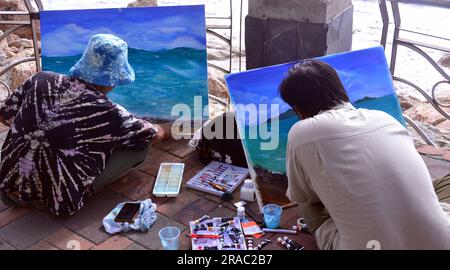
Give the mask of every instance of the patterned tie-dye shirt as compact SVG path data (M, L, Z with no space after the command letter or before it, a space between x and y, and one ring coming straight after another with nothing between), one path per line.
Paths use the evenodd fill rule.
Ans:
M155 127L148 122L138 119L121 107L113 103L103 94L88 84L67 76L51 73L41 72L32 77L16 90L0 108L0 115L6 120L10 120L12 124L2 149L0 171L0 190L6 192L18 192L22 201L40 201L56 215L72 215L82 207L85 200L92 192L92 183L105 168L115 146L123 146L143 150L151 141L156 133Z

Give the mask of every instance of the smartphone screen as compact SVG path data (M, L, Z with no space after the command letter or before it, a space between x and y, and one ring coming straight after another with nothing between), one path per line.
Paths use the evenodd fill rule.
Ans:
M133 223L135 218L136 218L138 213L140 209L140 204L138 203L126 203L122 208L118 214L115 219L115 222L122 223L126 222L129 223Z

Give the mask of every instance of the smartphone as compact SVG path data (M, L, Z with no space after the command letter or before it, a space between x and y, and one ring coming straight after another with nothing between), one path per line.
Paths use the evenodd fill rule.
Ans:
M122 208L116 217L114 221L118 223L133 223L137 216L138 216L141 204L139 203L126 203Z

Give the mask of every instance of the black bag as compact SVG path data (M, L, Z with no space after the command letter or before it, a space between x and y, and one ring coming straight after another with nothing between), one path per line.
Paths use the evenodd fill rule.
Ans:
M199 154L200 161L206 165L213 161L216 161L244 168L248 168L248 165L242 142L240 137L234 113L226 113L211 121L203 127L200 140L197 146ZM216 134L215 138L211 138L213 134Z

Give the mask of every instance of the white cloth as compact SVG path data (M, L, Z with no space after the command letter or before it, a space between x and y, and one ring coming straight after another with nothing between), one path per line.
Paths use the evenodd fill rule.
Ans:
M345 249L366 249L369 241L378 241L383 249L450 249L450 218L443 210L435 193L427 167L416 150L407 130L393 118L384 112L363 109L357 110L351 104L347 103L296 124L290 131L287 150L287 165L289 184L287 195L292 201L300 203L313 203L322 202L330 215L338 234L333 241L338 241L330 248ZM323 239L333 234L320 227L316 232L317 243L329 243L330 239ZM331 247L325 245L320 248Z
M150 199L140 202L136 202L141 204L138 216L136 218L133 224L127 223L118 223L114 221L116 217L119 213L122 208L126 203L121 203L116 206L103 220L103 225L106 232L112 235L122 232L136 231L147 232L157 219L156 211L157 207Z

